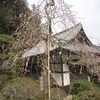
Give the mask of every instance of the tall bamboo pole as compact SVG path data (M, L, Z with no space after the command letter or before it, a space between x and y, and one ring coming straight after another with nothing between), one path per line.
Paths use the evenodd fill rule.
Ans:
M47 60L48 74L48 100L51 100L50 85L50 50L51 42L51 38L50 38L52 33L51 24L51 19L50 15L51 11L51 6L54 6L54 1L52 0L46 0L46 4L45 9L47 17L48 29L47 33L48 31L47 36L48 34L47 39Z
M48 34L47 39L47 62L48 74L47 73L48 77L48 100L51 100L50 89L50 71L49 73L50 69L50 49L49 51L50 47L50 35L49 37L50 33L50 20L51 20L49 16L49 14L47 10L47 9L49 6L48 7L48 2L46 2L46 6L45 9L47 16L47 21L48 25L47 36ZM46 0L46 1L47 1L48 0Z
M47 56L48 60L47 64L48 68L48 96L49 100L51 100L50 85L50 49L49 51L50 47L50 37L48 35L47 45L48 45L47 49L48 47L47 53L48 51Z

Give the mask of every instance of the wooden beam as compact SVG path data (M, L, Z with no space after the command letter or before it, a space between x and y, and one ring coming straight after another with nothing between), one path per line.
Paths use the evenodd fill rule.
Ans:
M63 73L60 71L50 71L53 73L61 73L59 74ZM69 73L69 71L63 71L64 74L65 73Z

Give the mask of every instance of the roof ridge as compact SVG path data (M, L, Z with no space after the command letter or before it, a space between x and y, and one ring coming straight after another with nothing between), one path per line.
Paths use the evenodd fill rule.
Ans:
M78 23L78 24L71 27L60 32L53 35L54 36L61 34L64 32L66 32L70 30L79 26L79 24L81 28L80 29L83 27L81 23Z

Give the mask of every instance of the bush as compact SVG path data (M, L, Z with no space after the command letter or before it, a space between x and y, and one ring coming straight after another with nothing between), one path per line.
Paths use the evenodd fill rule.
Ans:
M15 62L11 61L9 63L9 68L7 69L5 69L4 73L10 75L11 75L16 78L19 77L23 77L24 75L24 70L23 63L24 61L23 60L19 58L19 60L18 58ZM11 60L14 60L12 57Z
M7 35L3 34L0 33L0 42L7 43L11 43L13 39L13 37L12 36L5 34Z
M11 78L12 77L10 77L6 75L0 75L0 90L4 87Z
M98 90L95 84L93 84L93 83L86 80L77 80L72 83L71 93L72 95L76 95L81 92L85 91L94 90Z
M63 98L67 96L66 92L59 88L51 88L51 100L63 100Z
M23 71L22 60L18 59L20 60L17 60L15 65L11 66L11 67L10 70L11 68L11 73L16 77L22 77L23 75Z
M59 88L51 88L50 91L51 100L63 100L63 98L67 96L66 92L63 90ZM41 97L42 98L37 100L48 100L48 87L47 90L42 92ZM36 100L38 99L33 99Z
M17 78L19 79L14 79L9 82L8 83L2 90L1 92L2 94L2 98L3 96L4 100L40 100L41 97L39 85L37 84L38 83L29 78Z
M77 95L72 99L74 100L100 100L100 92L94 91L86 91L82 92Z

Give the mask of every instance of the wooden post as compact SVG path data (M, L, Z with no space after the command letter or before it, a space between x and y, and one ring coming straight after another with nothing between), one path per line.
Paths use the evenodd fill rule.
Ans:
M60 58L61 68L61 72L62 82L62 86L64 86L64 82L63 69L63 62L62 55L62 51L60 50L59 54L60 52ZM61 49L61 48L60 47L60 49Z

